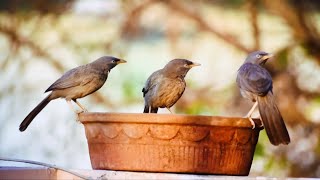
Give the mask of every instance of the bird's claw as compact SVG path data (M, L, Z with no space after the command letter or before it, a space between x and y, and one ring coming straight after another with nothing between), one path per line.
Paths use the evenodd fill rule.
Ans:
M250 118L249 117L250 122L252 125L252 129L255 129L255 125L254 121Z
M262 117L259 117L261 124L259 127L261 128L264 127L263 122L261 118Z
M76 113L78 115L82 113L86 112L86 110L77 110Z
M249 120L252 126L253 126L252 129L255 129L255 123L252 119L251 117L247 117Z
M76 116L76 121L79 122L80 122L80 114L85 112L85 110L77 110L75 111L77 118Z

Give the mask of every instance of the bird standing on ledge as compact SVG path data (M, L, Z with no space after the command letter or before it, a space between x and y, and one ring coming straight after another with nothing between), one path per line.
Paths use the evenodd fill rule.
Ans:
M126 61L114 57L108 56L104 56L91 63L77 67L68 71L61 77L50 86L45 92L52 92L30 112L20 125L19 130L22 131L26 130L29 125L32 121L43 108L52 100L59 98L65 98L67 102L77 114L88 111L76 100L86 96L96 91L101 88L107 79L109 73L112 68L121 63L126 63ZM80 111L75 111L72 106L71 100L75 102L82 110Z
M286 126L274 99L273 92L272 78L268 71L263 67L267 60L274 55L261 51L256 51L249 54L244 63L238 71L236 82L240 89L242 96L251 100L255 103L251 109L248 113L246 117L250 119L254 129L255 125L251 117L251 116L256 106L258 106L260 115L267 134L271 143L274 145L285 144L290 144L290 138Z
M179 99L182 95L186 87L186 83L184 79L187 73L191 68L196 66L200 66L200 64L192 62L188 60L184 59L174 59L169 62L164 68L157 71L152 74L147 80L143 89L142 89L144 100L145 100L144 113L157 113L158 108L166 108L172 113L170 109Z

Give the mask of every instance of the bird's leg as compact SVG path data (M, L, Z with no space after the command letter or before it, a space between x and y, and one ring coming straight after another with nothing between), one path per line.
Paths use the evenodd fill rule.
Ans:
M248 118L253 127L252 129L256 128L255 127L255 124L251 117L252 114L256 107L257 107L258 103L257 101L256 101L252 108L250 110L245 117L246 118Z
M68 100L66 99L67 102L71 108L76 114L77 115L77 119L75 120L79 121L80 117L79 119L79 114L83 112L83 110L78 111L80 110L75 110L73 106L72 105L71 100Z
M264 127L263 122L260 115L259 114L259 118L261 123L260 127Z
M75 99L72 100L84 111L82 112L88 112L88 110Z
M248 117L249 120L252 126L252 129L255 129L255 123L251 117Z
M82 110L75 110L73 106L72 105L71 100L68 100L66 99L67 102L71 108L76 114L79 114L85 111Z
M69 106L72 110L73 111L76 113L77 113L77 109L76 111L72 105L71 101L66 99L66 103L67 102Z
M171 110L169 109L171 108L166 107L171 114L173 114Z
M151 107L150 113L157 113L158 109L159 108L155 108Z
M247 117L245 118L251 117L252 114L256 107L257 107L258 103L257 100L255 103L245 117Z

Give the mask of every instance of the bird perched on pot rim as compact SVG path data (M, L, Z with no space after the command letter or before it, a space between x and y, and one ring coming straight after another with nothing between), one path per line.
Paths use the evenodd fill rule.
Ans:
M152 74L147 80L143 89L142 89L144 100L145 100L144 113L157 113L158 108L167 108L171 112L170 108L177 102L182 95L186 87L186 83L184 79L187 73L191 68L197 66L201 65L185 59L174 59L169 62L164 68L157 71Z
M103 56L96 60L91 63L74 68L70 70L65 73L48 88L45 92L52 92L34 108L21 123L19 129L20 131L24 131L41 110L52 100L59 98L64 98L73 110L74 110L71 103L71 100L75 102L83 111L75 111L77 114L83 112L88 111L76 100L86 96L96 91L101 88L107 79L109 73L112 68L121 63L125 63L127 61L110 56Z
M265 128L270 141L273 145L286 144L290 144L290 138L286 126L274 99L273 91L272 78L268 71L263 67L267 60L274 55L261 51L256 51L251 53L250 53L238 71L237 79L236 82L240 89L242 96L251 100L255 103L251 109L248 113L247 116L253 125L254 127L254 122L252 121L251 116L256 106L258 106L261 119L263 124Z

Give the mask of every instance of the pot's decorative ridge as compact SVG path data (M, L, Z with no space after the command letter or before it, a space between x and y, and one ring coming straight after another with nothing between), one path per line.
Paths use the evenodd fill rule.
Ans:
M121 135L131 139L140 139L147 136L155 139L162 140L171 140L176 138L178 139L196 142L201 141L207 138L211 138L214 142L221 143L227 143L233 141L242 144L247 144L252 137L253 133L245 133L248 129L222 128L213 128L205 127L197 126L199 127L185 126L178 126L160 125L162 126L151 124L144 125L138 124L121 124L109 123L103 126L93 123L87 125L86 135L88 139L94 140L96 142L105 138L112 139L116 139Z

